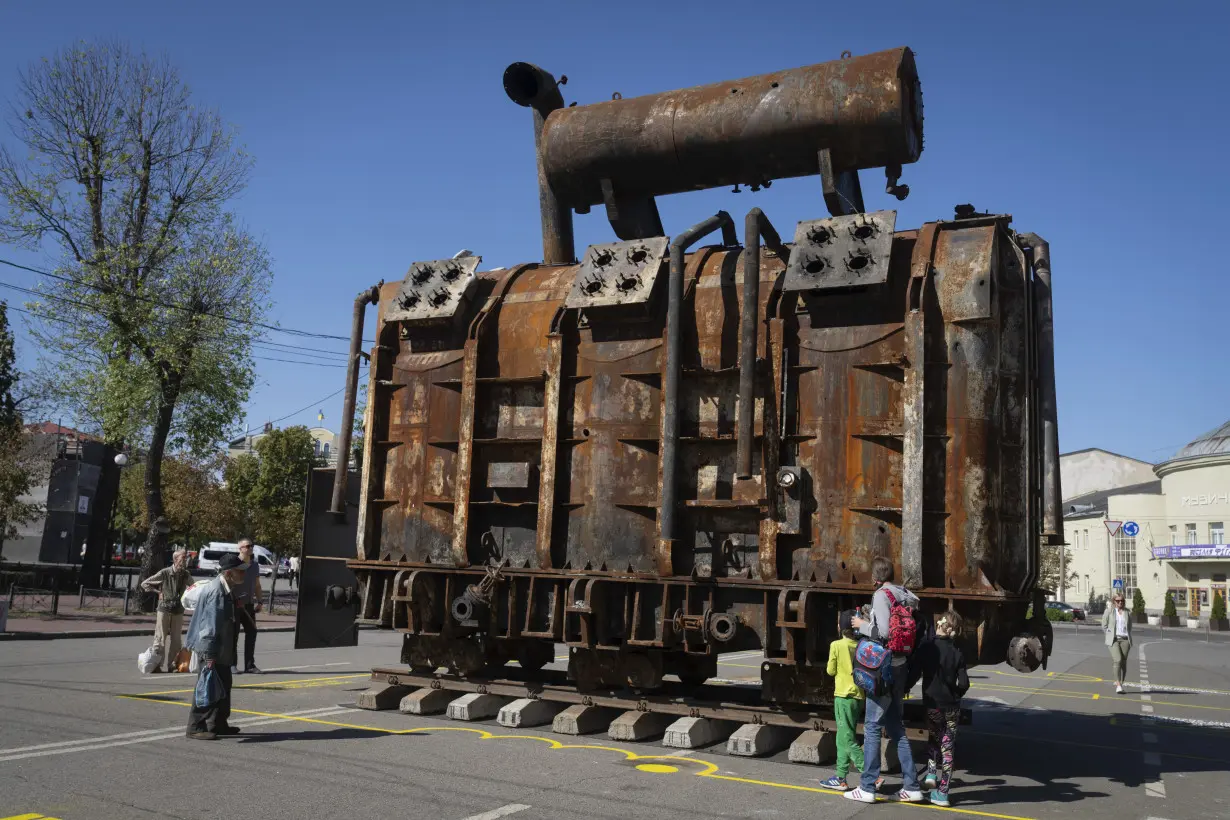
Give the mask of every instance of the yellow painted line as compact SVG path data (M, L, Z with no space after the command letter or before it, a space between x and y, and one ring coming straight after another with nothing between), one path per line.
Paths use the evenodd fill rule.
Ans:
M1095 693L1081 692L1076 692L1069 690L1053 690L1049 688L1021 687L1004 684L977 684L970 689L987 689L995 691L1027 692L1039 696L1086 700L1103 699L1110 701L1119 701L1140 705L1140 697L1100 696ZM1208 710L1224 712L1230 712L1230 707L1153 700L1149 702L1155 706L1171 706L1179 708L1184 708Z
M0 820L40 820L40 818L44 818L44 815L36 813L28 813L30 814L15 815L4 818L0 818ZM55 820L55 818L45 818L45 820Z
M495 735L485 730L469 727L427 726L404 729L397 729L252 710L232 709L233 713L392 735L429 734L443 732L459 732L477 735L479 740L526 740L544 743L552 750L581 750L604 751L622 755L627 762L639 761L638 770L654 774L669 774L694 766L701 767L694 776L757 786L838 796L841 792L823 788L721 775L718 765L705 761L671 755L643 755L615 747L586 744L564 744L552 738L530 735ZM927 804L896 803L901 806L951 812L1000 820L1034 820L1033 818L952 807L940 807ZM118 697L157 703L174 703L187 707L186 703L149 699L138 696L122 695Z

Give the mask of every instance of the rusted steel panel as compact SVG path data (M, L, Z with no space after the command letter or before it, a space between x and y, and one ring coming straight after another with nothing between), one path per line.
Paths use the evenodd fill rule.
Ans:
M549 184L561 201L573 207L603 203L602 181L608 180L617 195L633 198L654 196L738 183L754 183L819 173L819 150L829 148L837 170L879 167L914 162L922 151L921 91L911 50L900 48L869 55L667 93L556 110L548 117L542 133L541 158Z

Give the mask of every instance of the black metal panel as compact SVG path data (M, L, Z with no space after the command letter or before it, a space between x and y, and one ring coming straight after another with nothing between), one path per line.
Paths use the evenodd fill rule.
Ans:
M299 598L296 618L295 649L358 645L355 607L348 604L335 608L327 602L328 591L332 586L351 591L357 596L357 579L346 566L346 561L355 559L360 485L357 474L352 473L347 482L347 513L344 521L329 512L335 473L330 469L314 469L309 477L305 509L303 544L300 560Z

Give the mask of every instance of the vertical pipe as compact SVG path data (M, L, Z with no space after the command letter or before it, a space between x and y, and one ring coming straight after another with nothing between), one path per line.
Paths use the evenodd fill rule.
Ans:
M762 233L769 246L783 254L779 235L759 208L753 208L745 218L743 289L740 328L739 401L737 429L737 454L736 477L740 479L752 478L752 441L754 429L755 387L754 377L756 357L759 304L760 266L760 246Z
M1033 232L1019 235L1021 242L1028 247L1036 280L1034 292L1038 350L1039 401L1042 424L1043 470L1043 534L1052 544L1062 540L1062 498L1058 439L1053 320L1053 297L1049 243Z
M737 237L731 217L727 212L722 211L684 231L671 242L666 329L666 370L663 382L663 415L661 453L662 462L659 519L659 537L668 541L674 539L674 522L677 499L677 469L679 384L681 373L681 328L684 275L684 256L688 247L713 231L722 228L725 245L737 245Z
M567 82L565 75L557 82L551 73L529 63L517 62L508 66L503 77L504 88L510 99L519 105L533 108L535 146L543 245L543 259L545 265L566 265L575 261L572 215L569 209L562 205L547 180L542 149L542 135L546 120L552 111L563 108L564 102L558 86Z
M344 516L347 486L349 453L357 396L358 375L366 306L369 302L375 305L379 299L379 286L374 286L362 292L355 298L353 310L351 344L339 445L336 450L336 462L331 511L335 515Z

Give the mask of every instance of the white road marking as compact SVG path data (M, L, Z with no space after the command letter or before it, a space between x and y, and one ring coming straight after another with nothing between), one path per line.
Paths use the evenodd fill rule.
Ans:
M517 813L530 808L530 806L522 804L509 804L490 811L463 818L463 820L493 820Z
M182 724L176 727L69 741L16 748L0 751L0 764L23 759L97 750L184 736L186 726ZM238 719L233 722L235 726L253 726L292 721L294 717L320 717L352 711L348 708L335 706L285 713L286 717Z
M1143 764L1152 771L1156 773L1156 780L1144 783L1147 796L1166 799L1165 785L1162 778L1161 763L1160 755L1155 751L1142 751ZM1139 673L1142 689L1140 709L1146 720L1154 711L1154 707L1149 703L1151 699L1148 672L1146 649L1152 642L1141 643L1139 654ZM1142 732L1142 741L1146 744L1156 744L1157 736L1150 732Z

